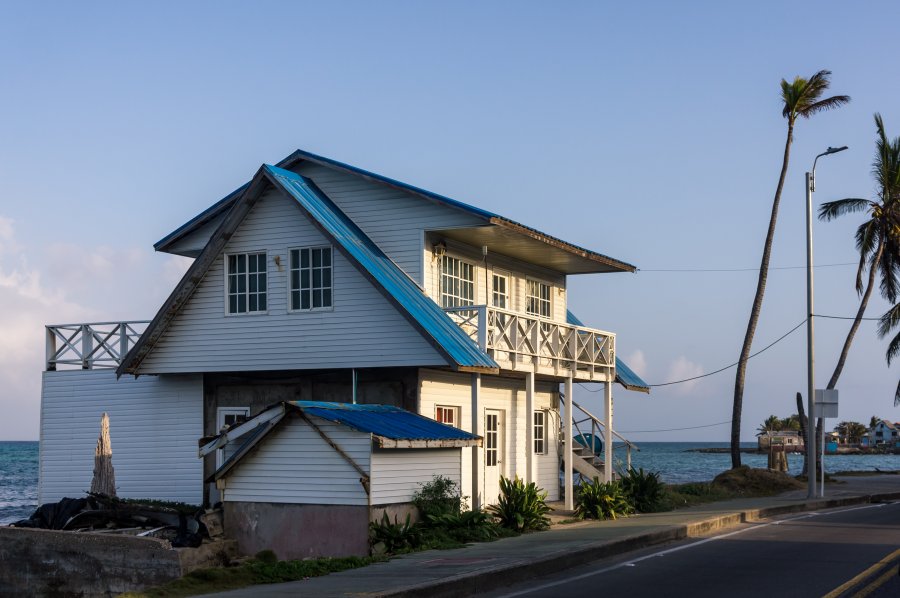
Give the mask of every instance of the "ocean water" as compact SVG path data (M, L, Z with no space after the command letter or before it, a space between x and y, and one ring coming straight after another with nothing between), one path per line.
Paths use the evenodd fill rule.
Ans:
M679 483L710 480L719 473L730 468L730 453L699 453L686 451L698 448L728 448L728 443L644 442L638 445L641 450L632 453L632 466L660 472L662 480L671 483ZM38 442L0 442L0 526L30 516L37 506L38 464ZM853 471L900 470L900 455L826 455L825 462L826 471ZM742 454L742 462L752 467L763 468L768 464L766 455ZM802 454L788 454L788 462L791 475L799 473L803 465ZM626 455L624 450L617 447L615 451L616 464L624 466ZM756 443L742 443L743 448L754 448Z
M10 442L0 441L0 525L26 518L33 512L37 505L38 473L38 442Z

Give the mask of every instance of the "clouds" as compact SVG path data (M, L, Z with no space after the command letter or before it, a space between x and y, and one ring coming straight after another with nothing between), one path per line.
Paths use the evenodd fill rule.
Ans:
M34 439L38 436L41 372L44 368L44 327L48 324L137 319L149 319L191 261L174 256L154 256L151 251L133 247L85 246L68 243L52 243L44 247L25 246L16 233L16 222L0 214L0 351L0 409L7 415L0 419L0 440ZM148 279L159 283L148 285Z
M684 380L704 374L702 366L690 360L686 356L682 355L674 360L669 367L666 381L670 382ZM692 380L672 386L672 393L682 396L692 394L699 384L700 380Z

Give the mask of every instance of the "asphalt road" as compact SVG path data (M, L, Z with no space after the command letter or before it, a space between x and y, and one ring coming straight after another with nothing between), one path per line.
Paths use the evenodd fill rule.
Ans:
M725 533L635 552L510 587L489 596L567 597L580 598L584 596L673 597L808 597L839 596L900 597L900 502L861 506L788 516L740 526Z

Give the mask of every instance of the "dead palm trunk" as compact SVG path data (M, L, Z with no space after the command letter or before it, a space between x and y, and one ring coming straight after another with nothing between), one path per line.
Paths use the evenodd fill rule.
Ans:
M794 120L790 117L784 151L782 168L775 194L759 272L757 287L746 332L737 367L734 394L731 433L731 450L732 468L741 467L740 436L743 394L746 375L746 367L760 314L767 281L767 277L778 213L779 206L790 158L790 150L793 139Z
M101 494L112 497L116 497L114 469L112 463L112 453L110 436L109 431L109 419L108 414L104 412L101 418L101 429L95 452L94 461L94 468L90 491L92 493Z

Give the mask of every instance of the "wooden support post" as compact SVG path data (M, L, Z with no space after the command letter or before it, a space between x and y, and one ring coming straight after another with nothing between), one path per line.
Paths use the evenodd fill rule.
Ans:
M612 482L613 468L613 411L612 382L608 377L604 387L605 393L605 415L604 462L604 482Z
M91 355L93 350L92 326L88 324L83 324L81 327L81 347L82 369L87 370L91 369L92 365Z
M45 348L46 362L46 371L56 371L56 362L55 364L57 350L56 337L54 330L49 327L45 327L46 333L46 344Z
M482 495L484 474L484 446L471 448L472 459L472 484L471 497L473 509L483 508L484 504ZM481 374L473 373L471 379L471 401L472 433L484 438L484 426L483 409L480 398L481 380Z
M570 510L574 509L574 482L573 459L573 379L571 375L565 380L565 415L564 434L565 438L564 453L564 470L565 482L564 486L565 500L565 509Z
M525 413L526 461L525 482L537 482L536 468L537 462L537 458L534 452L534 393L535 375L533 371L529 371L526 375L525 380ZM548 422L544 422L545 426L545 435Z

